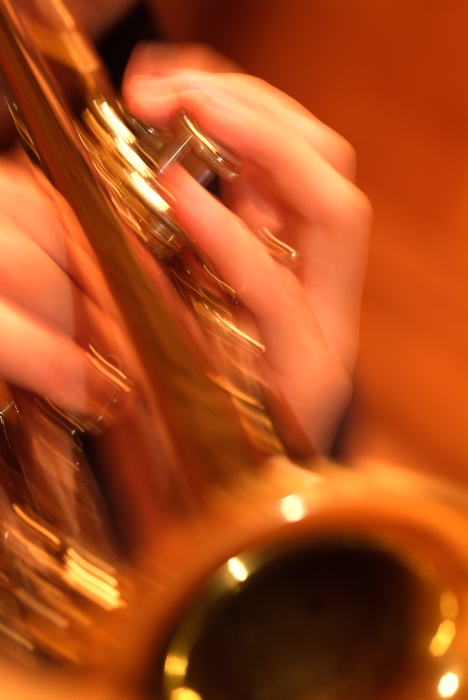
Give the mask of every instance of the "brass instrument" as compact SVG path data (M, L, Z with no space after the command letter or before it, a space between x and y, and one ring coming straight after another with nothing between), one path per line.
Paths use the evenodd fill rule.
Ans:
M93 275L82 269L82 284L96 304L98 321L90 316L88 337L80 339L97 374L114 388L113 399L90 419L62 410L48 400L2 384L0 388L0 523L3 539L0 579L0 650L30 671L61 669L64 684L81 674L83 693L102 691L104 697L147 697L162 700L391 700L468 697L468 503L465 495L445 483L378 464L350 470L315 459L291 461L287 447L292 423L272 422L264 407L265 393L257 361L263 347L237 329L232 292L197 256L171 213L170 196L158 184L158 172L176 157L203 183L213 169L221 177L236 177L240 161L210 142L184 113L174 134L160 134L135 121L115 97L93 49L58 0L47 3L0 0L0 62L11 112L47 196L54 197L64 213L71 254L93 262ZM64 67L71 84L71 99L65 99L50 70ZM119 418L118 404L127 406Z

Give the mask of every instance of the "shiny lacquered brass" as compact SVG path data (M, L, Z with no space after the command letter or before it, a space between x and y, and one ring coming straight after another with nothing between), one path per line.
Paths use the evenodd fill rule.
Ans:
M152 623L140 626L134 674L141 679L151 669L145 689L152 698L225 699L229 700L294 697L361 698L466 697L466 501L446 486L380 464L352 472L335 466L315 464L315 472L308 475L281 458L271 461L256 478L244 476L230 494L212 494L202 518L189 524L182 539L178 530L169 535L152 569L167 584L144 601Z
M95 301L100 322L89 316L89 336L78 340L112 388L108 401L87 419L4 383L0 386L0 524L2 539L0 586L0 651L30 672L16 677L13 666L5 672L10 700L21 692L29 698L154 698L158 700L432 700L443 697L468 698L468 503L464 495L446 484L378 464L350 470L315 460L292 463L281 425L274 425L266 410L258 361L264 347L237 328L235 293L201 262L175 216L157 175L177 158L203 183L215 172L222 177L236 177L241 166L236 157L211 143L184 113L172 133L159 133L137 122L116 99L93 48L58 1L37 6L0 0L0 61L10 108L44 191L66 199L69 253L75 263L84 249L94 266L80 270L82 284ZM52 69L58 62L74 76L73 108L56 83ZM295 251L280 246L269 231L261 235L274 254L290 264L297 262ZM58 668L61 678L39 675Z

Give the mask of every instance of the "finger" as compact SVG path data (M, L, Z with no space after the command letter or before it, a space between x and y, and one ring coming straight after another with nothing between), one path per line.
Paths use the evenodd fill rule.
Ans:
M91 419L99 416L104 407L108 406L116 395L116 386L108 377L99 370L97 364L90 359L90 355L63 334L46 326L43 322L25 312L4 298L0 296L0 328L4 329L2 333L2 344L0 350L0 376L11 384L49 398L63 409L84 415Z
M270 115L282 121L293 129L319 151L340 172L350 180L354 180L356 167L356 154L351 144L339 134L322 122L301 104L278 89L261 79L256 77L232 74L222 76L199 72L194 75L191 70L189 81L192 85L197 85L200 89L221 94L245 104L258 113Z
M330 196L336 188L330 193L329 184L333 175L322 160L318 159L316 149L311 149L301 136L281 120L261 114L238 101L219 94L211 93L197 89L189 89L173 95L174 103L188 111L207 134L242 157L253 162L267 172L279 186L282 194L286 194L288 201L308 218L320 216L320 210L334 208ZM158 109L157 104L173 99L164 95L152 95L145 88L140 95L133 91L133 106L150 119ZM309 206L304 196L306 190L313 190L308 179L300 178L304 173L313 178L312 184L320 186L320 179L326 176L326 182L317 189ZM345 183L340 183L338 197L346 192ZM325 200L320 204L323 194L326 194Z
M301 239L301 253L305 261L301 273L309 298L330 345L340 357L344 351L351 353L345 363L353 361L357 343L347 341L350 333L354 339L359 310L360 294L364 276L367 241L370 223L370 208L367 198L345 178L338 174L320 154L295 132L274 118L265 117L236 102L194 91L183 96L182 106L189 109L201 127L207 134L261 169L273 190L294 214L296 227Z
M22 296L28 290L35 290L28 299L17 296L17 301L40 313L39 309L46 310L51 313L50 322L55 322L53 317L60 305L64 311L68 306L68 320L70 308L76 308L75 303L68 303L70 295L67 289L69 281L73 281L77 290L83 290L85 301L91 301L98 307L104 304L110 309L109 295L105 281L80 225L68 204L41 174L31 169L30 164L15 156L0 159L0 202L1 222L5 251L1 263L12 290L22 288ZM58 324L66 331L67 311L59 314ZM57 294L52 293L54 280L57 285ZM17 275L12 274L12 265L16 265ZM44 278L39 279L40 271ZM26 198L27 206L23 206Z
M175 194L174 206L180 221L191 234L197 247L209 256L216 266L218 274L234 288L238 297L249 309L253 315L266 349L265 357L275 386L280 388L315 447L320 450L325 449L325 443L334 432L336 417L349 400L350 382L349 374L341 362L330 351L319 324L299 281L292 272L271 258L257 239L251 235L245 224L202 188L179 166L175 166L165 175L165 183Z
M179 166L175 164L164 174L163 183L174 195L173 205L179 221L188 232L196 247L214 263L221 277L235 290L236 294L251 311L258 320L274 321L277 316L287 315L293 306L299 308L308 305L300 282L291 271L273 259L266 251L263 245L250 231L242 220L224 207L222 203L203 188ZM314 334L318 337L323 337L320 328L315 324Z
M0 316L0 328L4 328L0 350L0 363L10 363L4 367L10 382L18 380L20 385L40 393L45 391L49 397L54 396L60 405L86 415L104 399L98 381L97 394L93 399L93 387L88 402L83 394L77 396L74 388L65 384L67 369L57 372L53 369L53 354L57 353L57 363L76 365L76 384L84 389L92 368L88 360L83 370L82 364L87 355L76 343L86 347L91 343L101 348L110 347L119 348L122 353L127 346L121 327L113 316L96 305L36 243L16 229L4 214L0 231L0 294L9 310L3 327ZM36 340L41 348L48 347L50 353L39 375L31 366L31 359L37 360L38 354ZM27 354L21 346L15 354L12 345L8 351L8 342L12 343L17 328L24 328L22 337L30 336L26 346ZM13 311L23 324L9 325ZM38 383L39 379L46 382L45 387Z
M355 178L356 158L354 150L346 140L318 119L296 101L261 79L234 73L222 75L194 70L186 71L172 71L165 75L152 76L148 63L142 66L142 74L129 69L124 86L124 94L132 110L136 112L143 109L147 118L154 120L156 114L161 119L160 126L168 126L179 106L178 96L182 93L197 89L238 100L257 112L275 117L287 124L324 155L336 169L351 180Z
M85 346L90 337L104 341L104 328L106 336L119 337L118 326L112 316L105 312L78 287L62 269L34 242L13 227L5 225L7 217L3 216L0 232L0 294L28 314L32 315L47 327L53 328Z
M25 233L41 247L48 255L65 270L67 265L67 255L61 222L54 204L38 185L29 163L24 162L24 153L20 156L15 153L10 157L0 158L0 210L9 220L17 231L21 231Z
M20 306L29 310L49 325L59 328L68 335L74 334L76 320L74 312L82 303L81 293L71 281L61 267L50 258L41 247L20 232L2 215L2 225L0 231L0 248L2 252L0 259L0 293Z
M221 197L224 204L241 218L254 233L266 227L270 233L283 239L285 243L294 246L295 242L292 237L288 235L286 229L288 216L283 202L272 191L265 179L264 173L249 163L244 163L242 169L242 176L231 182L220 182Z
M292 348L291 357L297 356L298 346L303 346L306 338L311 338L313 345L323 347L324 353L327 348L321 328L309 304L300 282L293 273L271 257L257 238L253 236L242 220L230 212L215 198L202 188L180 166L175 166L165 175L165 183L175 194L174 208L181 223L190 233L196 246L211 259L220 275L235 291L240 300L249 308L262 332L262 337L270 354L271 363L276 371L286 370L289 375L293 368L285 365L284 338L288 338L288 348Z

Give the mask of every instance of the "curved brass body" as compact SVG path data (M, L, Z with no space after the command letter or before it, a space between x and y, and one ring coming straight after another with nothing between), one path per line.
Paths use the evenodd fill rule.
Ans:
M156 174L175 158L184 158L195 177L207 180L207 165L228 177L235 176L239 161L211 145L184 114L177 132L169 135L153 133L127 115L112 93L93 50L58 3L39 9L2 0L0 17L1 65L10 106L26 149L48 179L37 173L47 196L55 198L66 223L69 254L75 263L84 249L94 270L81 269L83 287L96 303L101 321L89 318L89 336L79 339L97 368L115 388L117 404L123 394L132 397L122 418L107 404L92 420L62 412L48 402L3 384L1 389L0 518L4 544L0 585L0 649L30 669L82 669L83 693L106 697L151 697L163 700L227 700L386 699L468 697L468 501L448 485L380 465L350 471L313 459L306 466L292 463L278 435L290 434L292 423L273 425L263 405L264 390L256 361L263 348L236 328L232 292L199 261L172 215L168 195L160 188ZM55 84L44 59L68 67L74 87L73 111Z

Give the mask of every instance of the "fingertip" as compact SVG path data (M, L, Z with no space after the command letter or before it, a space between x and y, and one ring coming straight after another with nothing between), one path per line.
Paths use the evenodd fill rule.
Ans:
M123 86L123 93L124 99L131 112L138 118L150 125L165 128L173 123L175 113L178 111L179 107L177 100L173 92L159 81L157 77L138 74L127 76Z
M174 126L175 116L181 109L186 109L191 112L200 110L200 104L212 100L211 91L204 86L198 71L162 71L157 74L150 75L137 73L127 75L123 85L123 95L126 103L134 115L144 120L149 124L169 126Z

